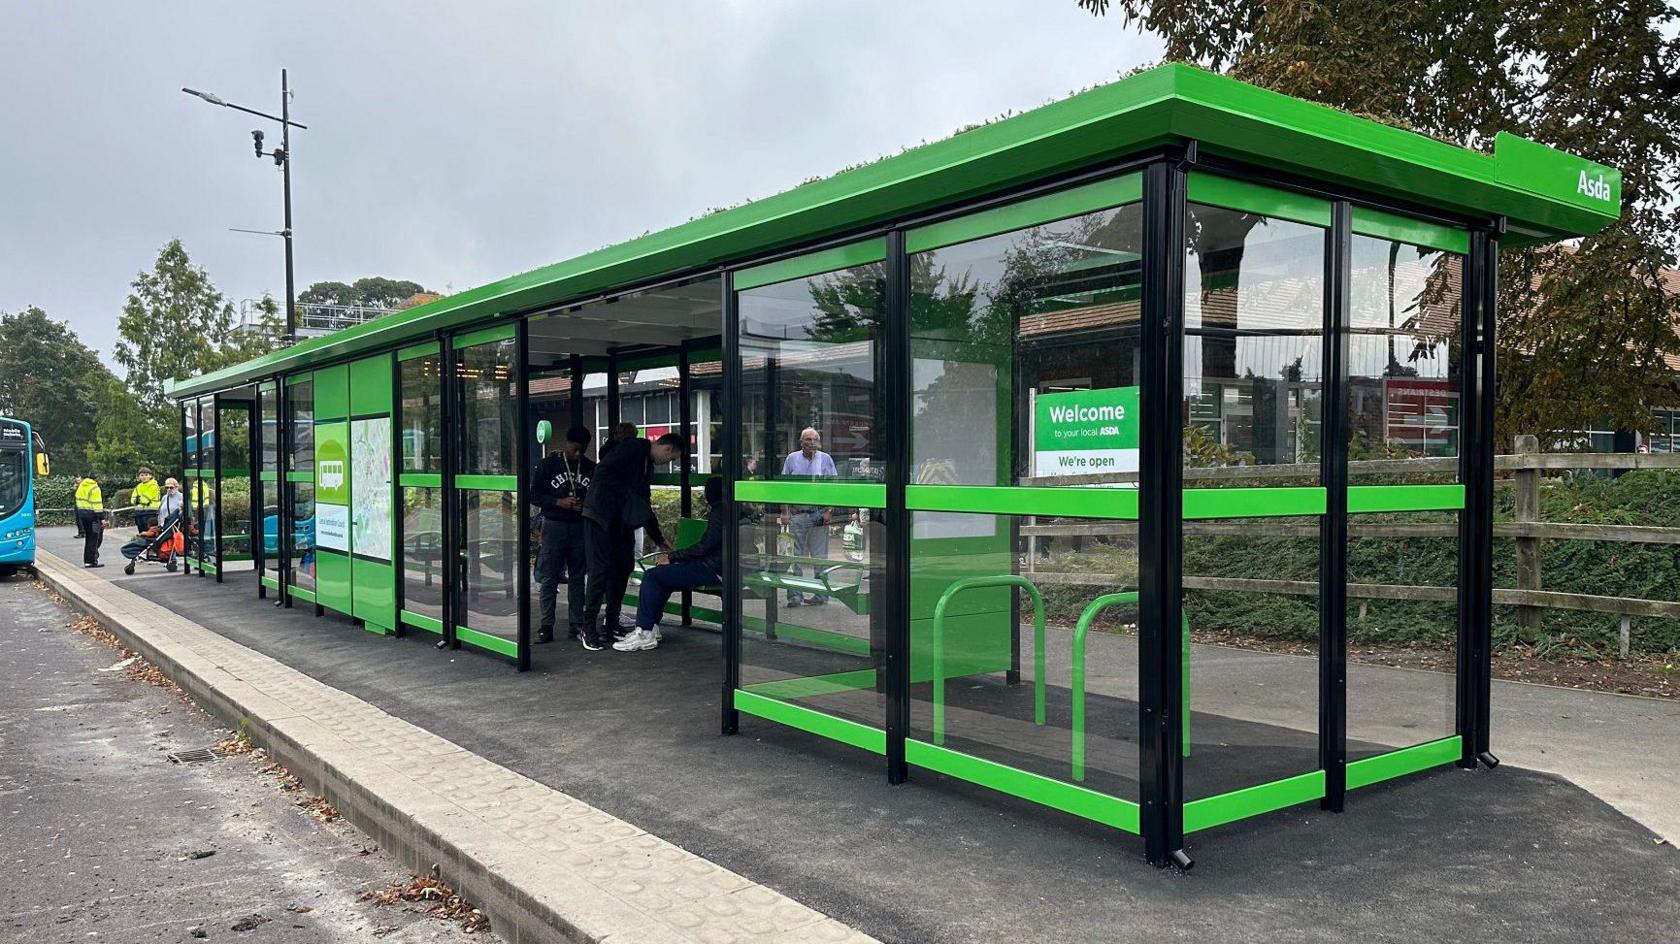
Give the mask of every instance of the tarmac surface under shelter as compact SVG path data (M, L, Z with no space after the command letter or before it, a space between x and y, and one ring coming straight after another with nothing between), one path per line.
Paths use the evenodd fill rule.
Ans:
M748 716L737 738L718 737L720 648L715 632L670 628L660 649L644 653L589 652L563 643L536 648L533 672L516 674L505 661L464 651L436 651L430 633L394 639L364 632L342 617L315 618L307 605L287 611L255 598L255 573L228 573L225 584L151 569L125 579L109 542L103 575L232 639L796 899L885 941L1087 940L1480 941L1651 940L1680 927L1680 853L1640 825L1561 777L1504 765L1496 772L1444 769L1357 791L1340 817L1306 805L1190 836L1196 870L1183 875L1148 867L1137 838L921 770L908 785L888 787L881 758ZM47 529L42 543L65 560L79 560L67 529Z

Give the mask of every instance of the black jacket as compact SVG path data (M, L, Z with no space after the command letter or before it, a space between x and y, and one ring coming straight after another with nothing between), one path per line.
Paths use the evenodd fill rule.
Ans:
M621 441L603 453L585 497L583 517L605 528L621 525L630 528L644 527L657 545L664 546L666 542L651 506L651 442L639 437Z
M588 488L595 474L596 462L583 455L575 461L570 460L562 453L557 452L546 457L538 464L533 475L531 490L531 500L547 519L575 523L583 521L581 512L556 507L555 501L568 497L586 497Z
M722 505L711 507L708 512L706 529L700 540L693 545L673 551L669 558L674 562L698 561L706 563L714 573L721 577L723 570L723 544L726 527ZM739 518L744 519L746 513L740 512Z

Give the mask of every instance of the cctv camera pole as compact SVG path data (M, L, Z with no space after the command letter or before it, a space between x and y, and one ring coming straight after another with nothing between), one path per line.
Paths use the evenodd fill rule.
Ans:
M282 69L281 81L282 89L282 105L281 112L283 161L282 159L284 215L283 228L285 263L286 308L285 317L285 330L288 343L295 343L297 339L293 259L293 232L290 171L292 152L289 143L289 92L286 69Z
M286 306L285 322L287 341L296 342L295 282L294 278L290 167L291 155L289 132L293 125L304 130L308 126L289 120L289 89L287 71L282 69L281 79L282 93L281 115L277 116L229 102L212 93L184 87L182 91L212 104L232 109L280 123L282 127L282 146L270 152L263 151L263 135L260 130L251 132L258 158L272 157L283 173L283 197L284 229L278 234L284 238L285 258Z

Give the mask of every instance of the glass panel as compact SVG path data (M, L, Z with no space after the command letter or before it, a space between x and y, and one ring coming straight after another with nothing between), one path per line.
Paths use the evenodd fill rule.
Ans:
M1139 798L1136 522L1092 519L914 512L911 554L911 737L1048 777L1074 783L1131 801ZM1102 596L1129 593L1095 608L1085 634L1075 633L1082 615ZM1035 617L1035 593L1045 608L1042 635Z
M293 524L287 531L288 540L292 542L289 551L292 570L291 583L306 590L314 591L316 587L316 574L314 485L307 483L288 483Z
M518 625L518 602L515 598L517 570L517 519L513 492L465 490L459 492L465 519L463 549L465 584L462 598L465 602L464 626L516 642Z
M288 472L312 473L314 469L314 441L313 432L314 410L313 382L305 382L291 385L288 389L288 402L292 441L292 458Z
M1191 421L1186 429L1186 487L1275 484L1319 484L1316 466L1303 467L1300 479L1282 482L1242 475L1228 467L1316 462L1319 454L1325 231L1316 227L1224 209L1192 205L1188 227L1185 282L1184 413Z
M1352 243L1349 421L1351 431L1349 481L1354 486L1457 483L1461 378L1462 257L1357 234ZM1403 586L1409 599L1372 598L1350 589L1348 609L1349 662L1347 687L1348 753L1350 760L1452 735L1455 730L1458 554L1457 511L1359 514L1349 520L1349 584Z
M691 453L696 471L708 473L723 470L723 423L721 362L713 361L691 365L691 392L694 397L693 414L695 446Z
M205 472L213 472L215 464L215 455L217 443L217 424L213 399L208 397L199 399L199 423L200 431L198 461L198 467Z
M1319 486L1324 266L1327 232L1317 227L1228 209L1190 205L1186 229L1183 417L1186 489ZM1191 750L1185 760L1185 797L1194 800L1318 770L1318 669L1317 656L1318 517L1254 517L1222 521L1187 521L1184 526L1184 607L1194 642L1190 656ZM1264 513L1264 493L1258 493L1248 511ZM1255 466L1288 466L1262 476Z
M457 352L462 425L464 447L459 474L515 474L515 452L518 424L516 415L518 402L512 386L512 368L517 343L511 339L464 348Z
M277 481L259 481L253 485L260 497L259 524L263 552L262 575L276 580L280 579L278 558L280 530L279 512L280 498L284 484ZM278 467L280 427L278 412L278 385L272 382L259 384L257 393L258 434L261 440L260 465L259 471L277 475Z
M281 532L279 525L279 497L285 485L279 482L263 481L258 485L262 499L261 520L263 547L263 575L279 580L279 537Z
M443 621L442 598L444 579L442 526L443 522L442 489L406 487L402 489L403 499L402 513L404 609Z
M403 455L401 471L437 473L441 471L441 374L439 357L434 355L404 361L400 363L401 436Z
M879 688L884 629L871 604L871 586L883 574L885 538L878 511L834 509L831 524L797 515L790 526L779 525L778 507L744 506L748 516L740 525L743 632L741 651L741 688L762 696L798 704L878 728L884 726L884 696Z
M260 384L258 395L258 409L261 444L260 471L278 472L278 442L279 438L277 389L275 383Z
M190 400L183 403L181 409L183 421L183 451L186 468L196 470L199 464L198 453L199 444L198 431L198 409L196 400ZM189 487L185 482L183 488Z
M879 426L877 395L878 328L885 308L885 267L879 263L756 288L739 294L743 397L743 451L749 458L748 478L809 477L877 481L882 477L873 462L876 430Z
M200 475L193 499L200 530L199 559L213 562L218 539L218 525L215 508L215 473L216 453L219 445L216 412L213 398L207 397L199 400L200 445L199 456Z
M223 561L247 561L253 558L251 539L250 412L244 405L233 407L224 407L221 412L219 430L222 469L218 483L221 494L222 531L221 536Z
M743 397L742 454L748 458L744 477L879 481L880 467L872 462L878 418L878 331L885 305L885 267L878 263L751 289L738 294ZM767 697L799 703L878 728L885 722L877 670L884 636L877 610L869 605L871 580L883 565L880 513L841 507L804 505L747 507L750 518L740 525L743 604L742 687ZM850 549L844 533L849 525L854 536Z
M913 453L915 483L973 485L1135 483L1138 464L1138 353L1141 217L1139 204L1131 204L910 256L914 410Z

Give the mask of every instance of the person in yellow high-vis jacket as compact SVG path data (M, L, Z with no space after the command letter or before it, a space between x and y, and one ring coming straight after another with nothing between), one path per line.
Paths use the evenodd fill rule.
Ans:
M158 523L158 513L161 500L160 488L150 468L142 466L138 471L138 480L131 493L131 498L134 509L134 518L137 532L143 534L151 527Z
M104 566L99 562L99 548L102 543L105 518L102 492L95 475L91 474L82 480L75 494L76 514L84 532L84 567L96 568Z

